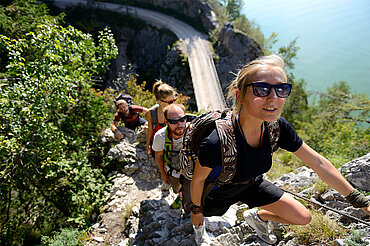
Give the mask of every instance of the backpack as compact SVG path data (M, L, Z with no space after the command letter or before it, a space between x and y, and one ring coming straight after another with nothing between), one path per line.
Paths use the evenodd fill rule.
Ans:
M133 100L132 96L128 94L122 93L121 93L114 99L114 103L116 106L117 101L122 99L126 101L128 105L128 106L135 105L136 105L134 101Z
M182 175L189 180L191 180L193 173L197 156L201 142L206 137L215 129L217 129L221 144L222 164L222 169L220 175L211 182L208 186L204 188L203 195L203 199L215 186L233 183L231 181L235 175L237 160L237 154L235 132L234 134L232 113L231 109L226 109L224 110L217 110L208 112L191 121L190 125L185 132L183 140L183 147L180 152L180 166ZM271 149L274 153L278 148L277 144L280 134L280 129L278 121L267 122L267 128L271 146ZM249 181L244 182L248 183Z
M171 153L169 152L177 153L178 155L179 151L174 151L173 140L172 135L168 127L167 128L165 132L165 147L163 155L164 163L169 169L168 174L174 177L179 178L180 174L180 170L174 167L170 160L169 154Z

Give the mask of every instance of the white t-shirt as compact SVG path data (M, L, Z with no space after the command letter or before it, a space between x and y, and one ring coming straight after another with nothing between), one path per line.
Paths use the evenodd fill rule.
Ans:
M155 133L152 147L154 151L163 151L165 148L165 138L167 127L167 126L162 128ZM183 137L182 137L178 139L173 139L173 151L180 151L182 148ZM173 159L174 158L175 158L172 163L174 168L179 169L180 169L178 158L178 153L171 153Z

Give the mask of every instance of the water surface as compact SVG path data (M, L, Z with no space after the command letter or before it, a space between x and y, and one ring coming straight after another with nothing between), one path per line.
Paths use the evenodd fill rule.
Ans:
M293 72L297 78L304 78L307 82L307 89L314 91L325 91L328 86L337 81L347 81L354 92L363 92L370 96L370 0L249 0L245 0L242 13L259 24L266 38L273 32L278 33L279 40L274 47L275 51L281 46L285 46L297 36L297 44L300 48Z

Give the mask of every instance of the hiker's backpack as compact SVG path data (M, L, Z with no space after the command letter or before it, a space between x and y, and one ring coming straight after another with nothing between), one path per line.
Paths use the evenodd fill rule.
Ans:
M180 152L180 162L181 172L184 177L191 180L193 173L197 156L201 142L205 137L209 136L214 129L217 129L218 135L220 139L222 159L222 169L220 175L212 181L212 188L216 185L222 185L232 183L231 181L234 176L236 171L237 157L236 140L232 120L232 112L230 109L211 111L200 116L191 122L185 133L183 141L183 147ZM267 128L272 151L276 151L278 149L277 144L280 134L279 122L277 121L267 122ZM210 191L209 187L205 187L205 191L208 193Z
M128 105L128 106L135 105L136 105L134 101L133 100L132 96L128 94L122 93L121 93L114 99L114 103L116 106L117 101L122 99L126 101Z

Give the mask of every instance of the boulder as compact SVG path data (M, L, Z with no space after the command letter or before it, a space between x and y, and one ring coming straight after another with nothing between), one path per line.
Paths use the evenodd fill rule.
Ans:
M340 168L340 170L344 177L352 184L359 189L370 193L370 153L367 154L357 159L351 161L347 163Z

